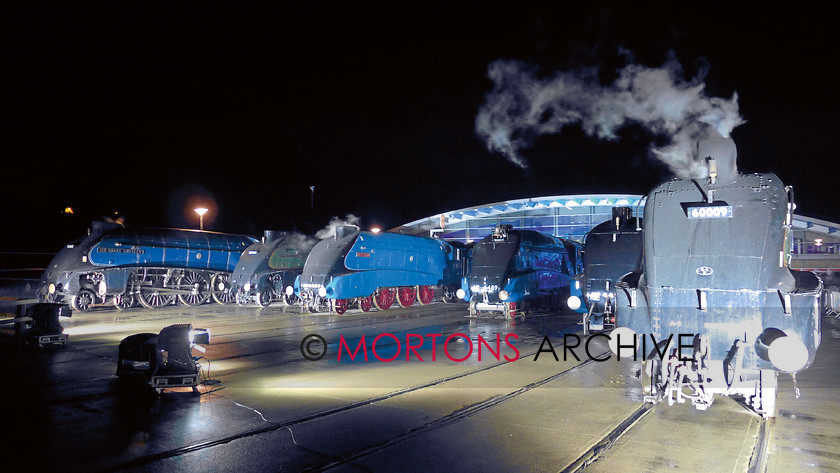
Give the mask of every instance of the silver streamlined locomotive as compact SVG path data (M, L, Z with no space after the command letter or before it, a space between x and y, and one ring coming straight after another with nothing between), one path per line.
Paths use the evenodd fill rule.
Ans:
M732 139L717 139L700 142L697 156L705 159L709 177L701 179L675 179L663 183L648 194L644 214L644 264L641 272L617 285L616 328L611 334L611 349L622 357L641 356L643 360L640 374L646 401L655 402L665 397L669 403L690 401L701 411L711 405L715 395L742 395L755 411L767 417L774 415L778 372L794 374L810 366L820 343L820 295L823 282L813 273L790 270L792 191L774 173L740 174L735 167L736 149Z
M212 299L221 304L233 301L228 280L243 250L256 240L247 236L200 231L163 228L127 228L118 224L94 222L87 236L69 243L56 254L43 274L40 282L39 297L46 302L68 301L75 311L85 311L98 303L111 302L118 309L130 308L137 302L148 308L159 308L173 303L176 299L186 305L198 305Z
M314 245L315 241L302 235L283 232L265 231L263 239L249 246L242 254L230 281L237 303L241 305L251 302L255 302L262 306L267 306L277 299L288 305L294 304L297 298L293 290L293 284L297 276L301 274L308 255Z

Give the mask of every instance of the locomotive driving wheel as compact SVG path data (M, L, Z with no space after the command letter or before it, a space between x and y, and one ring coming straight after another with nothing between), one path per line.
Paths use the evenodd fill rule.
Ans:
M188 306L197 306L202 304L208 300L210 296L209 291L209 283L207 279L203 274L193 271L188 271L182 276L177 279L177 285L181 291L177 296L181 303Z
M216 273L211 278L211 286L212 290L211 292L213 300L219 304L230 304L235 302L235 296L229 283L230 275L222 273Z
M358 302L359 308L362 312L369 312L373 305L373 296L368 296L363 298L359 298Z
M422 305L426 305L430 303L434 300L434 287L427 285L418 286L417 298L419 303Z
M172 304L175 299L175 295L168 292L169 287L166 287L166 276L163 274L148 274L139 280L140 286L138 294L138 299L142 306L150 309L154 309L166 306Z
M397 289L397 301L400 307L406 308L411 306L417 296L417 290L416 286L403 286L398 288Z
M377 292L373 296L373 303L376 308L380 310L387 310L393 303L396 298L396 290L393 288L378 288Z

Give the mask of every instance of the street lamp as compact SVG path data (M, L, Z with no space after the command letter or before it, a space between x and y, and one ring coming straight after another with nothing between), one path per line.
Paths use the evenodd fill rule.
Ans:
M199 215L200 219L200 230L204 231L203 230L203 218L204 214L208 212L208 208L199 207L201 208L195 208L194 211Z

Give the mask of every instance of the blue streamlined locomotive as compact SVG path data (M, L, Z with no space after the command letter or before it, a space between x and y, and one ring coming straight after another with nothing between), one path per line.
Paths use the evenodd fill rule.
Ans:
M503 312L506 318L514 318L528 309L528 305L542 304L554 309L562 309L572 295L580 302L580 284L575 284L574 278L582 272L581 245L575 241L563 239L529 230L514 230L511 225L498 225L494 232L475 244L472 251L471 270L468 277L464 277L457 295L469 303L470 316L476 316L480 311Z
M126 228L120 225L101 222L94 222L87 236L67 244L52 260L40 280L39 298L49 302L68 300L75 311L85 311L95 304L110 300L117 309L126 309L138 302L147 308L158 308L171 304L177 299L185 305L199 305L212 298L219 303L228 303L233 299L228 282L231 273L244 250L256 240L247 236L190 230L142 228Z
M643 272L618 284L615 330L611 334L611 349L622 356L644 356L640 373L646 400L654 402L666 397L669 403L690 401L700 410L708 408L716 395L742 395L755 411L767 417L774 415L778 371L794 374L811 365L820 342L820 294L823 282L813 273L789 269L792 210L792 192L772 173L740 175L735 166L736 148L731 139L705 140L698 145L698 157L705 158L709 177L701 179L674 179L661 184L648 194L643 223L645 236Z
M264 238L248 247L242 254L230 281L237 303L242 304L255 301L262 306L268 306L273 300L280 300L291 306L296 300L292 286L296 277L301 274L308 255L314 245L314 240L298 234L290 234L283 232L265 231Z
M465 245L431 238L390 233L373 233L349 226L337 228L334 236L326 238L314 246L308 257L302 273L295 283L296 294L300 297L302 306L307 306L310 311L316 311L325 303L330 304L338 315L345 313L351 303L355 302L362 311L367 312L374 306L381 310L387 310L395 301L402 307L409 307L415 300L424 305L434 300L436 288L442 290L445 301L452 300L465 269L468 253Z
M632 209L628 207L615 207L613 211L613 218L594 227L586 236L583 247L584 270L582 275L584 299L586 305L583 323L585 335L591 330L602 330L613 327L615 321L615 311L616 283L623 282L623 278L638 275L642 267L644 236L641 226L641 220L632 218ZM569 305L580 306L580 301L572 301Z

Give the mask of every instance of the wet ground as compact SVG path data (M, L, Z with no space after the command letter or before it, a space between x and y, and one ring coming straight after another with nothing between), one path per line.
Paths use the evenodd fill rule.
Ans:
M494 318L468 319L466 305L434 303L428 306L366 313L353 310L344 315L306 314L277 304L266 308L230 306L172 307L161 310L98 310L60 320L71 340L67 346L21 346L7 327L0 340L0 365L3 375L2 405L5 409L2 448L8 463L19 458L37 471L487 471L755 471L759 451L766 451L767 472L840 471L840 381L836 367L840 357L840 326L834 318L824 318L823 342L814 365L797 378L802 397L796 398L789 376L781 376L777 418L767 423L732 398L718 398L708 411L698 411L689 405L644 405L633 361L593 361L609 353L603 338L595 337L587 346L576 315L546 314L512 322ZM166 326L183 323L212 330L212 339L204 353L198 352L202 381L197 394L186 388L168 389L159 395L148 387L120 384L115 376L120 340L137 333L157 333ZM582 342L571 354L563 343L577 340ZM314 334L326 340L326 355L314 362L324 348ZM762 437L769 438L763 450L756 447Z

